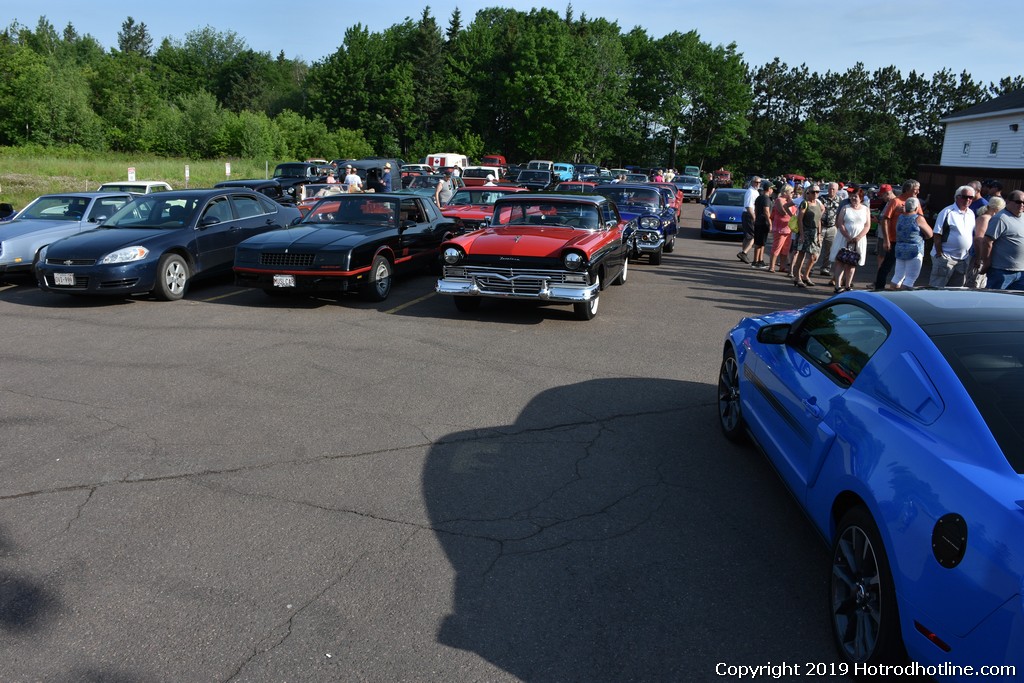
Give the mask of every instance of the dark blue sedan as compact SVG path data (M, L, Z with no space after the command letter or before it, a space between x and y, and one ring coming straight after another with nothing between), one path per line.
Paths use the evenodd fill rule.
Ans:
M48 291L75 294L122 296L150 292L164 300L182 299L194 277L230 270L234 260L235 246L249 237L288 225L301 216L298 209L281 205L254 191L234 188L165 192L139 197L110 217L99 228L56 241L41 251L36 269L38 285Z
M832 670L837 673L878 672L882 665L916 662L920 672L941 681L966 680L963 671L985 671L985 680L1014 681L1024 672L1024 421L1024 294L989 290L922 290L886 293L850 292L807 307L742 320L725 338L718 382L719 416L724 434L735 441L752 436L831 549L830 591L825 595L841 664Z
M716 237L727 237L742 238L743 234L741 225L743 209L743 200L745 189L720 188L715 190L705 202L701 225L701 238Z

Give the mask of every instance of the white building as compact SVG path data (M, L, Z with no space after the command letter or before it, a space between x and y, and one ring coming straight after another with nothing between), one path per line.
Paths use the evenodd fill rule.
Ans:
M1024 169L1024 89L1020 89L947 116L939 121L946 125L940 164L944 167L965 167L989 169Z

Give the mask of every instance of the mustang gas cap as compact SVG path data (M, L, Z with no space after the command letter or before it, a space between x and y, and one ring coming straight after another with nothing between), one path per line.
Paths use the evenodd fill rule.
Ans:
M954 513L949 513L940 518L935 525L932 536L932 548L934 556L940 565L945 568L955 568L962 560L966 551L967 527L965 520L959 515Z

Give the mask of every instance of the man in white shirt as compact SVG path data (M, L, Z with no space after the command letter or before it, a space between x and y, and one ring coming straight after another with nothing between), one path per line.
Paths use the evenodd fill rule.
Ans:
M964 286L969 265L969 253L974 241L975 215L970 206L975 198L975 191L969 184L958 188L954 196L954 203L939 212L934 229L934 245L931 252L932 268L929 285L933 287L946 287L955 273L959 275L954 286Z
M754 204L759 194L759 190L761 183L761 178L755 175L744 193L743 202L742 227L744 239L741 251L737 253L737 258L745 263L750 263L750 258L747 252L753 247L754 237L754 223L755 215Z

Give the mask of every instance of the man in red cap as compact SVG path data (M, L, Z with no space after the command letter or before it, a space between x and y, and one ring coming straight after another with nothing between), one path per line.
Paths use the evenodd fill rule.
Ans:
M879 244L880 248L884 248L884 258L878 269L874 285L876 291L884 290L891 271L895 265L896 225L900 216L904 211L906 200L919 194L920 190L920 181L910 179L903 183L900 196L891 198L886 204L879 217L879 232L884 234L884 240ZM920 205L917 212L923 215Z

